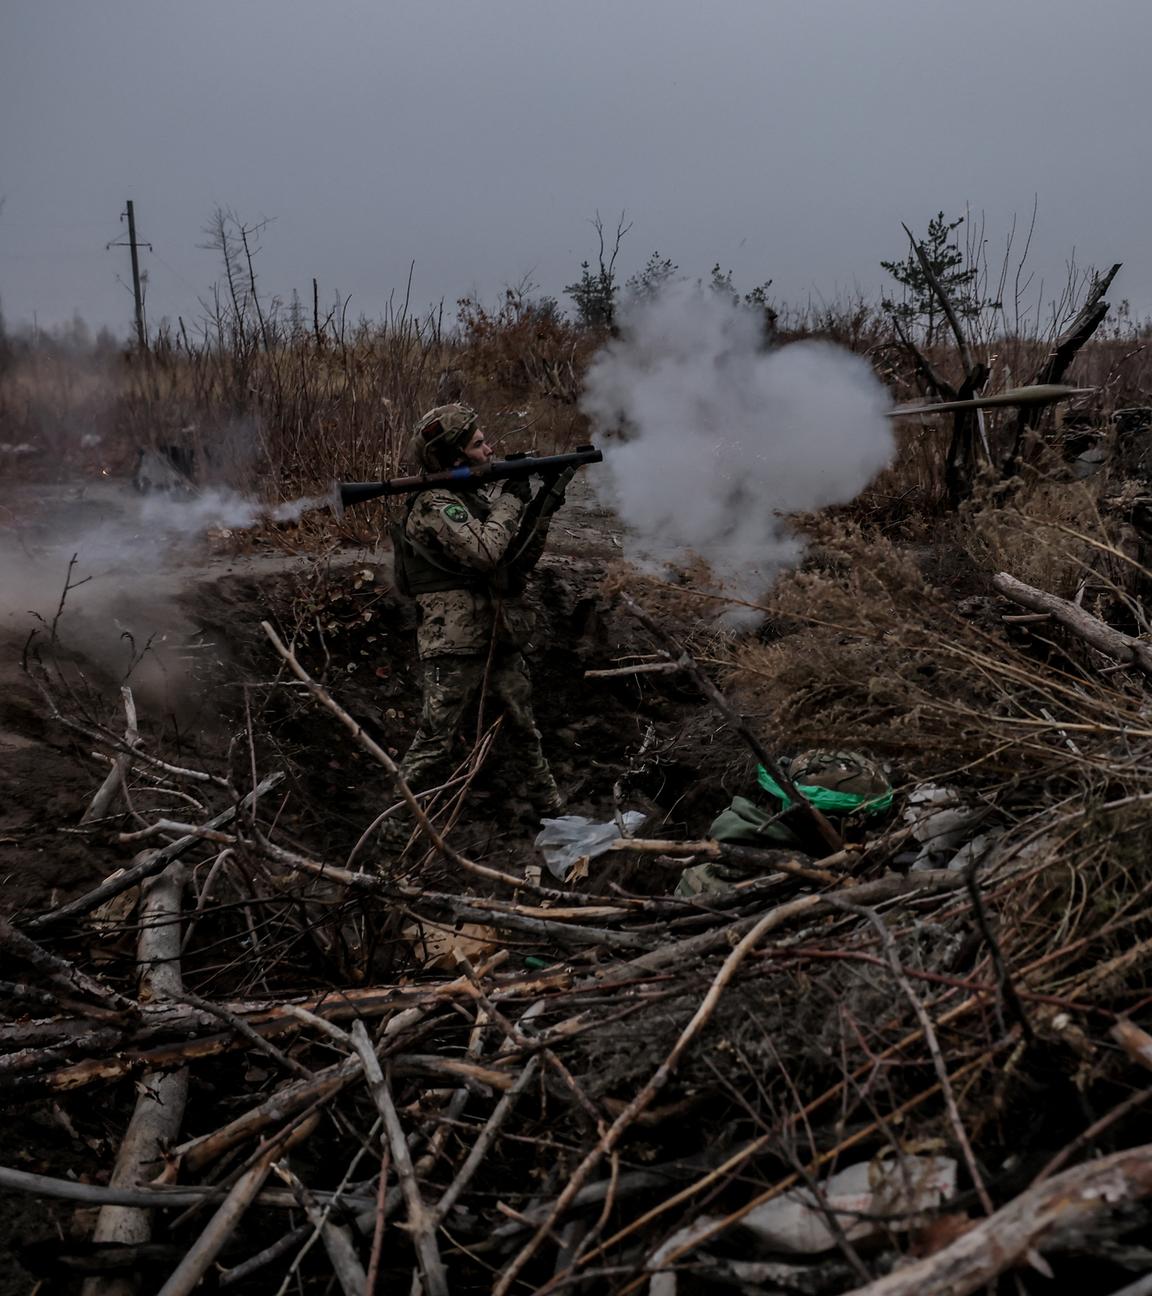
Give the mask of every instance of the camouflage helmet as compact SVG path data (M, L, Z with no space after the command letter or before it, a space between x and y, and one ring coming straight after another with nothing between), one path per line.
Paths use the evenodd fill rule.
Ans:
M454 403L438 406L424 414L417 424L408 446L407 457L410 463L424 472L440 471L453 466L476 429L478 418L476 411L464 404Z
M892 789L881 765L861 752L849 750L808 749L782 763L783 770L806 798L823 813L841 816L855 814L869 816L881 814L890 808L893 798ZM759 785L788 807L792 802L762 765L757 770Z

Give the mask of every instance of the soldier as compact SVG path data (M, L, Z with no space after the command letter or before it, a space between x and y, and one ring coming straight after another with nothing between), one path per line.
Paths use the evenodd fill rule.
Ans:
M448 772L457 733L467 710L482 698L503 707L505 731L512 737L525 764L524 794L538 816L556 813L563 803L542 749L532 711L530 675L523 654L532 630L531 615L521 598L526 577L542 553L549 525L575 470L568 470L546 482L534 499L528 479L486 483L480 478L460 485L432 487L411 497L405 520L392 529L397 587L415 598L421 611L417 642L424 673L421 724L400 768L414 790L431 783L431 776ZM494 455L473 409L457 403L435 407L421 419L408 446L408 462L419 471L434 472L462 465L483 468ZM385 834L384 845L397 845L397 829Z

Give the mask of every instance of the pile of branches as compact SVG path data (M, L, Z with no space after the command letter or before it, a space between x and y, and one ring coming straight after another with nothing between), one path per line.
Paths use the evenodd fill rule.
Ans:
M1141 860L1152 787L1112 803L1084 798L1014 819L980 866L899 872L906 826L813 857L744 851L760 872L725 892L690 898L546 885L461 853L427 817L389 757L267 628L286 671L387 771L447 885L432 886L436 871L349 870L285 831L283 771L251 771L250 782L165 760L140 737L129 693L125 735L84 724L85 736L112 752L112 768L85 818L102 822L122 794L139 825L120 839L142 847L130 866L71 902L1 923L10 1015L0 1030L0 1083L8 1105L53 1101L76 1111L105 1094L132 1105L116 1159L86 1181L0 1167L0 1187L99 1208L92 1244L57 1244L27 1262L88 1274L88 1293L120 1291L128 1278L171 1296L210 1280L222 1289L461 1292L600 1291L971 1292L1013 1267L1044 1273L1085 1252L1123 1272L1152 1264L1138 1233L1152 1188L1152 1138L1135 1140L1152 1042L1139 1026L1152 950L1148 874ZM732 852L716 843L618 840L613 848L675 867ZM1152 777L1147 730L1129 737L1132 777ZM836 1175L863 1166L866 1192L845 1203ZM151 804L148 788L195 811L180 819ZM954 1186L926 1188L924 1169L953 1171ZM353 954L345 982L318 974Z

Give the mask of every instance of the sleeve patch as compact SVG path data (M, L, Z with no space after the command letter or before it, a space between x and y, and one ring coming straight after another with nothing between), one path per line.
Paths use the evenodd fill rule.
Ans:
M441 513L448 521L459 524L469 521L471 516L465 507L461 504L456 502L452 502L442 508Z

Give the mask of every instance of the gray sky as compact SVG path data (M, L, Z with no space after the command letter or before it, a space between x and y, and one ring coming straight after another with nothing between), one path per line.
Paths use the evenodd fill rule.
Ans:
M1148 70L1152 17L1149 0L777 0L195 0L2 0L0 71L0 303L9 322L83 317L125 331L132 317L127 250L103 247L125 233L117 220L125 198L134 198L149 284L149 316L195 316L219 269L200 232L218 203L251 220L272 216L258 264L262 292L309 296L315 275L324 301L351 293L350 313L376 316L416 262L412 297L420 305L477 291L487 299L526 273L557 295L595 248L589 219L597 209L612 223L622 207L633 222L619 265L628 274L656 248L696 275L720 261L745 288L770 276L777 300L830 299L857 288L877 296L884 278L878 260L904 255L901 219L921 230L933 212L983 211L994 261L1015 212L1026 229L1035 196L1040 209L1030 266L1056 292L1072 252L1080 264L1126 263L1113 294L1152 312Z

